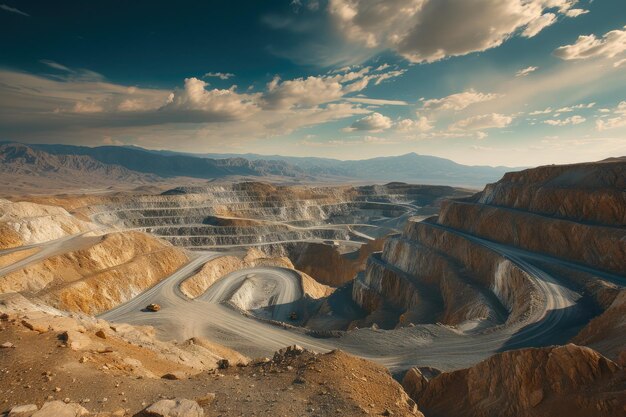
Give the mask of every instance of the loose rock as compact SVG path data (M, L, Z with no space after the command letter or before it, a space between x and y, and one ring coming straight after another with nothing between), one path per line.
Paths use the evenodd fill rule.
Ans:
M151 405L137 415L143 417L204 417L204 411L197 402L186 399L178 399L170 400L164 399L166 400L161 400Z

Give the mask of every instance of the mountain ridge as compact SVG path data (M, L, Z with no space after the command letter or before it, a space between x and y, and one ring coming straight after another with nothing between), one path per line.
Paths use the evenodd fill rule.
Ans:
M466 166L444 158L413 153L396 156L389 156L360 160L349 160L345 161L313 157L289 157L246 154L224 158L216 158L227 154L189 154L170 151L153 151L134 146L110 146L92 147L52 144L21 144L52 155L85 156L104 164L115 165L142 174L155 175L162 178L185 177L204 179L214 179L235 176L267 177L271 176L300 181L321 181L340 182L363 181L378 182L401 181L411 183L434 184L478 187L497 180L504 174L513 169L506 167ZM0 142L3 147L17 142Z

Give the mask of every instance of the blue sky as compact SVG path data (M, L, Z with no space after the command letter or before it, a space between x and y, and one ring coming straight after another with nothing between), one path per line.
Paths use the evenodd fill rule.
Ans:
M55 2L0 0L0 32L5 41L0 52L0 139L30 142L66 143L87 145L130 144L149 148L201 152L256 153L358 159L415 152L446 157L462 163L517 166L594 160L626 154L626 11L622 0L320 0L131 2L75 1Z

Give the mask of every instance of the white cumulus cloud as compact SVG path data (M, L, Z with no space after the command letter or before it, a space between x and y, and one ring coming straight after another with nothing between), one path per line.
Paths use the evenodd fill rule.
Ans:
M366 131L377 132L388 129L394 124L390 118L379 113L375 112L356 121L345 131Z
M603 36L599 38L592 34L579 36L575 43L557 48L554 52L554 55L564 60L579 60L591 58L612 58L626 51L626 25L623 30L614 30L607 33Z
M601 131L618 128L626 127L626 101L621 101L616 108L612 110L612 116L606 119L600 119L596 121L596 126L597 130Z
M416 120L410 119L403 119L397 122L395 127L397 131L404 132L409 132L413 131L422 132L426 132L432 130L433 126L431 120L424 116L420 116Z
M486 50L500 45L509 38L518 34L525 37L533 37L557 20L557 13L572 17L581 13L572 11L575 0L386 0L330 0L328 10L337 28L348 40L360 43L367 48L378 49L391 49L412 62L432 62L451 56L458 56Z
M487 114L470 117L456 122L450 126L450 130L480 130L496 128L501 128L509 126L513 122L513 117L496 113Z
M518 77L524 77L537 70L539 68L535 66L528 66L530 67L523 68L516 72L515 76Z
M563 119L549 119L544 121L544 123L552 126L556 126L577 125L583 123L587 120L583 117L582 116L576 115L577 116L573 116Z
M162 110L185 110L198 111L212 114L216 117L227 119L235 119L244 117L258 110L257 106L248 96L238 94L234 88L228 89L217 89L207 90L208 83L194 77L185 79L184 89L176 91L170 94L167 101L167 105L162 108Z
M500 97L498 94L484 93L478 92L472 89L461 93L453 94L443 98L426 100L423 103L423 108L431 110L452 110L457 111L462 110L474 104L491 100Z

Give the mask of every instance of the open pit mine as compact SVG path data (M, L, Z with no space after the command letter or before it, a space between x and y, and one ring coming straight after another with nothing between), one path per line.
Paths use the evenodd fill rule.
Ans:
M450 417L626 416L626 158L593 163L542 167L509 173L480 191L452 187L398 183L364 186L277 184L259 181L194 183L161 190L130 190L85 194L8 196L0 202L0 411L9 416L291 416L364 415Z

